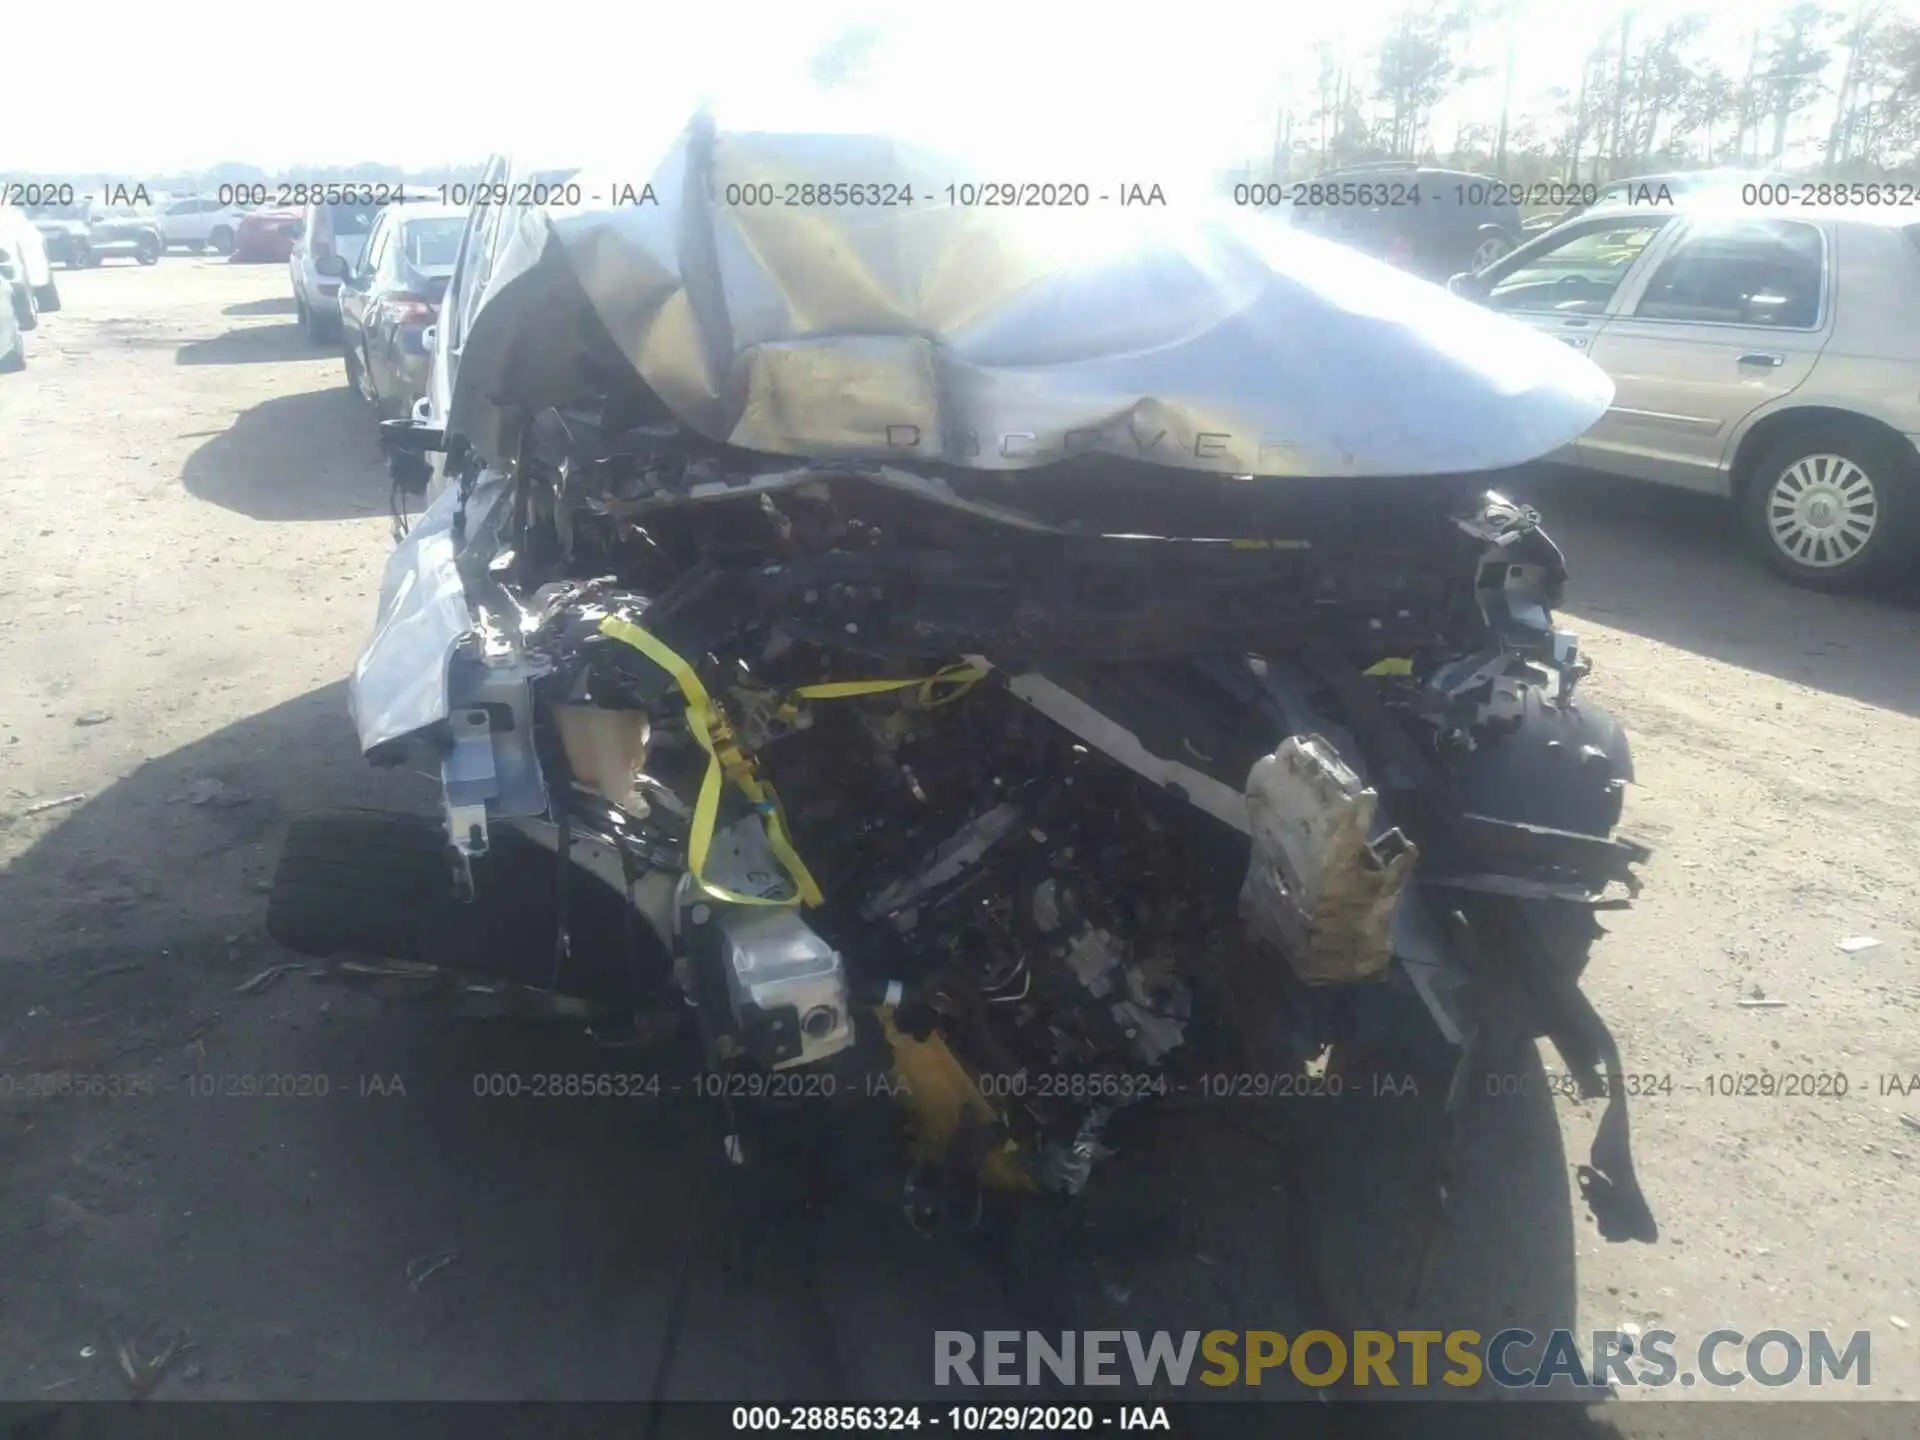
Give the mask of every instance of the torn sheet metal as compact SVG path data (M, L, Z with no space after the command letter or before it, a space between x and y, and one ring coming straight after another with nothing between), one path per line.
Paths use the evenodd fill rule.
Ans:
M1104 454L1223 474L1347 476L1443 474L1507 467L1552 452L1584 432L1612 401L1612 384L1595 365L1551 338L1330 241L1222 206L1124 207L1091 194L1086 207L964 204L979 180L962 162L884 135L728 131L701 115L679 133L634 146L627 164L574 174L578 206L476 206L465 261L447 300L457 365L449 428L495 459L519 416L592 387L578 338L597 331L682 422L710 439L780 456L955 464L988 471L1024 471L1073 455ZM822 185L859 188L862 203L817 203ZM487 180L512 180L520 172L500 157Z
M447 485L423 513L389 559L384 573L376 629L356 661L349 687L349 706L364 752L447 718L449 712L448 675L453 654L475 627L458 570L452 525L460 504L457 487ZM482 476L467 504L468 525L478 527L507 488L503 478L490 474Z

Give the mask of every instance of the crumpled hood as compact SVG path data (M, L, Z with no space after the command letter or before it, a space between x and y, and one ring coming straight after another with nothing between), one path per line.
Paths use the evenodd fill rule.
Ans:
M964 204L957 189L984 181L959 163L886 136L725 131L701 116L631 165L576 174L580 205L511 206L479 231L492 239L449 298L463 341L448 423L483 451L507 416L562 399L559 373L589 311L628 365L683 423L714 440L785 457L949 463L1012 472L1082 453L1110 453L1196 471L1284 476L1445 474L1500 468L1543 456L1585 432L1612 400L1612 383L1590 362L1557 341L1360 254L1251 212L1192 201L1122 206L1119 178L1092 178L1086 206ZM852 186L868 204L806 204L821 183Z

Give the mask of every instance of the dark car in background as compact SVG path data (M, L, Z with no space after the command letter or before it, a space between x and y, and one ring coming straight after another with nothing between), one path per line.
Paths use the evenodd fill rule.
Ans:
M27 207L26 214L41 237L50 262L64 265L68 268L79 268L89 263L90 253L87 206L83 201L72 204Z
M1514 249L1522 235L1522 216L1516 200L1519 188L1476 173L1390 162L1341 168L1287 188L1293 223L1440 284L1457 272L1482 268Z
M158 218L148 206L139 204L102 204L95 202L89 213L91 263L97 264L109 256L130 256L143 265L152 265L158 262L166 247L164 230Z
M72 268L96 266L111 257L133 258L143 265L155 265L166 248L162 224L147 205L135 203L110 204L97 200L83 200L67 205L42 206L28 212L43 238L50 257Z
M421 204L391 205L379 211L356 263L336 253L317 259L318 274L339 281L338 298L347 380L385 419L410 416L415 401L426 391L430 358L429 330L435 323L458 253L468 213L464 208Z

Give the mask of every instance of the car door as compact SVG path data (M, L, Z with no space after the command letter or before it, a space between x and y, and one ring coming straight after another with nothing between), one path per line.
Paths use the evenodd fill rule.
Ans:
M396 386L391 367L394 339L394 327L389 306L381 302L396 289L402 220L398 206L382 212L368 241L364 256L368 277L366 290L362 294L362 327L370 371L381 395L391 394Z
M176 200L165 205L160 212L160 221L164 240L168 245L185 243L191 239L192 222L191 218L194 202L190 200Z
M362 345L364 355L370 356L376 348L371 337L366 335L365 330L377 281L378 268L391 229L389 212L383 212L376 220L368 242L352 272L342 279L338 293L342 324L349 347Z
M121 220L119 212L104 205L97 205L88 213L89 242L96 250L113 246L121 240Z
M398 324L393 307L384 302L405 286L402 274L404 212L397 206L385 213L388 217L379 234L370 238L379 245L377 255L372 242L367 248L373 266L371 288L365 303L368 309L364 322L371 365L376 368L382 395L393 395L400 386L393 369L396 354Z
M195 246L205 246L216 223L216 217L221 213L223 208L216 199L202 197L193 202L188 238Z
M1614 381L1616 394L1605 421L1580 441L1581 458L1610 471L1658 482L1723 493L1730 441L1747 415L1791 392L1807 379L1831 331L1829 244L1822 226L1809 220L1745 214L1687 220L1621 303L1620 313L1609 319L1588 353Z
M1484 304L1584 352L1589 351L1635 275L1642 272L1672 214L1621 214L1575 221L1529 243L1477 276Z

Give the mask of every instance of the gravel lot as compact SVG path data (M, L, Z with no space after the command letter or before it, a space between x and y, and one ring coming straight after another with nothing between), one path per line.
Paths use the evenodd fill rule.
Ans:
M370 415L295 326L284 269L174 258L58 275L67 306L29 337L29 372L0 380L0 627L12 677L0 714L0 1398L124 1396L118 1345L149 1355L184 1339L155 1394L239 1398L644 1398L652 1391L683 1275L688 1297L665 1387L674 1396L912 1396L930 1388L930 1330L1011 1324L1006 1276L975 1253L908 1235L857 1167L812 1163L834 1147L809 1140L771 1199L747 1185L715 1205L713 1127L689 1107L475 1100L475 1072L589 1064L571 1047L337 992L294 973L241 994L236 987L284 958L262 934L263 893L287 819L316 806L427 804L427 782L364 767L345 712L345 675L370 622L390 522ZM1064 1283L1079 1324L1296 1329L1336 1309L1355 1323L1669 1328L1693 1340L1717 1326L1873 1332L1873 1395L1920 1397L1920 1252L1910 1220L1920 1162L1920 1097L1883 1092L1884 1077L1920 1075L1920 615L1911 601L1840 600L1786 589L1744 560L1713 503L1584 477L1544 475L1532 486L1575 571L1571 618L1597 668L1586 685L1627 721L1639 767L1627 827L1659 848L1638 908L1610 917L1587 982L1635 1071L1672 1079L1634 1107L1636 1157L1662 1233L1652 1246L1602 1240L1573 1183L1599 1104L1535 1096L1480 1106L1465 1144L1466 1175L1434 1283L1409 1313L1410 1250L1383 1220L1406 1203L1420 1108L1388 1103L1298 1128L1312 1139L1283 1150L1229 1130L1189 1141L1173 1183L1124 1184ZM1844 1074L1844 1098L1709 1094L1710 1075ZM325 1098L205 1098L199 1077L266 1073L327 1076ZM1699 1405L1683 1432L1645 1406L1611 1406L1601 1422L1568 1407L1569 1433L1709 1433ZM136 1078L142 1093L90 1098L30 1095L26 1077L52 1071Z

